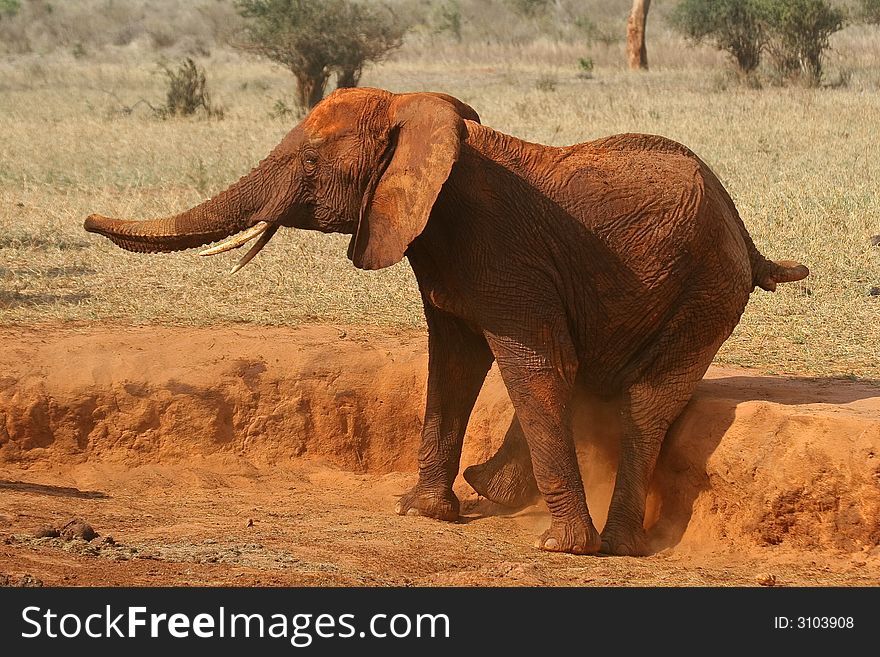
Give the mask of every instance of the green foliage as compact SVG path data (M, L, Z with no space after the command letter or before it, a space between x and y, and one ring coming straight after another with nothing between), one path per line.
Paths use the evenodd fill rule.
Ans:
M271 118L275 119L286 120L290 119L291 117L302 118L303 113L302 108L292 107L282 98L278 98L275 102L272 109L269 114Z
M863 22L871 24L880 24L880 0L860 0L858 16Z
M600 28L593 20L585 16L579 15L574 17L572 24L585 38L588 43L600 43L606 46L612 45L620 41L624 38L622 31L616 30L611 30Z
M548 92L552 92L556 90L558 82L558 79L553 74L541 74L536 81L535 86L539 91Z
M435 33L449 32L459 43L462 39L462 18L460 5L458 0L450 0L439 4L436 8L433 22Z
M818 84L822 74L822 56L828 45L830 35L842 29L845 19L844 10L830 5L826 0L765 0L766 21L770 38L768 42L768 50L773 58L778 71L785 77L804 77L809 84Z
M246 19L245 40L240 46L289 68L296 78L298 102L304 107L312 107L323 98L328 78L334 71L337 75L337 87L357 86L365 63L380 61L389 53L400 46L406 29L388 8L378 3L359 3L352 0L236 0L236 6L241 16Z
M165 64L160 65L167 79L168 85L165 104L156 109L156 114L162 118L168 118L174 116L190 116L201 110L209 117L223 118L223 111L212 104L207 87L205 70L198 67L192 59L187 57L179 63L176 70Z
M21 7L21 3L20 0L0 0L0 21L5 17L11 17L16 15L19 11Z
M827 49L829 36L843 27L845 16L844 11L831 5L825 0L683 0L672 11L670 21L675 28L693 40L699 42L709 42L732 55L740 72L748 74L758 68L764 50L770 54L778 71L787 79L803 75L810 84L817 84L821 78L823 53Z
M523 16L530 17L534 17L542 15L547 12L549 5L549 0L506 0L513 11Z
M761 52L766 43L765 24L763 18L765 0L683 0L673 10L670 16L670 22L677 30L696 42L709 42L719 49L727 52L733 57L740 72L747 74L755 70L760 63Z
M591 79L593 76L594 66L595 68L594 62L592 58L582 58L584 57L578 59L579 72L578 72L577 76L582 79Z

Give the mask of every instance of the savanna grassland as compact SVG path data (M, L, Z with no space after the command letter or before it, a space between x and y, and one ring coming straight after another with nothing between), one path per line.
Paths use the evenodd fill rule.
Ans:
M125 43L52 49L42 43L0 57L0 323L7 325L74 323L213 325L241 322L290 326L310 321L419 327L424 323L415 281L406 262L375 274L357 271L344 256L348 238L282 230L251 264L232 278L227 273L238 254L199 259L194 253L147 256L130 254L81 229L83 218L92 212L128 218L146 218L177 212L223 189L262 159L298 119L292 108L292 77L287 71L218 43L175 42L178 48L161 49L162 40L148 34ZM622 35L628 2L586 3L597 10L592 36L518 29L515 17L505 16L508 33L474 35L466 24L460 41L448 32L416 28L393 58L366 70L361 84L397 91L432 90L451 93L475 107L487 125L531 141L562 145L625 131L658 133L683 142L708 161L729 189L758 247L771 258L803 261L813 272L805 282L781 286L776 295L756 291L738 328L716 360L771 372L880 378L880 296L871 295L880 284L880 249L870 240L880 229L880 27L853 25L832 37L823 87L776 86L768 76L759 86L739 83L719 53L689 44L664 25L664 2L656 3L648 27L649 73L625 71ZM206 71L213 100L224 109L223 118L157 118L147 105L161 104L167 84L157 60L177 58L191 53Z

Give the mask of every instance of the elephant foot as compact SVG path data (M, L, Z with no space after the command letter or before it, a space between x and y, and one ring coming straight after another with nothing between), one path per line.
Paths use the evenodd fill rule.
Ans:
M494 502L510 508L521 508L535 502L539 493L528 455L523 458L511 458L499 451L485 463L471 466L464 470L463 477L478 494Z
M590 555L599 553L601 540L599 535L588 515L585 520L580 520L573 522L563 522L552 519L550 528L536 540L535 547L548 551L569 553L579 555Z
M401 496L395 508L397 515L423 516L445 521L453 522L458 520L460 507L458 499L451 489L438 490L423 488L417 484L414 488Z
M607 526L607 524L601 535L601 554L617 556L648 556L651 552L644 529L640 526L634 529L625 529L618 525Z

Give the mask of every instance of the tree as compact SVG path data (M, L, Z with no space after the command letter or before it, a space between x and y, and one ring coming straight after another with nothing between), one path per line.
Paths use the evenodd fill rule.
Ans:
M797 77L803 75L810 84L819 84L822 72L822 56L829 46L829 36L843 27L846 15L843 10L831 5L827 0L682 0L671 13L671 24L695 41L709 41L732 55L741 73L749 74L759 66L762 51L766 50L772 57L777 69L786 77Z
M828 48L830 35L842 29L845 19L844 11L831 5L825 0L766 0L766 11L765 18L770 36L767 47L776 64L777 69L784 75L790 77L804 76L809 84L816 85L820 82L822 73L822 59L824 51Z
M389 9L377 3L363 4L348 0L236 0L237 10L247 21L243 43L237 44L242 48L268 58L289 69L296 77L298 102L302 107L311 108L323 98L329 76L334 72L338 73L340 86L356 86L365 63L379 61L401 45L405 29Z
M400 47L405 29L401 23L397 21L389 9L381 7L369 9L363 5L351 3L347 6L348 16L341 26L341 30L336 44L338 49L334 68L337 72L337 88L356 87L359 83L364 64L368 62L379 62L390 52Z
M695 42L709 42L732 56L740 73L746 75L754 71L760 63L761 52L766 42L764 15L764 7L766 0L683 0L672 11L670 21L674 27Z
M648 70L648 65L645 38L646 22L651 0L633 0L633 6L627 24L627 47L629 68L633 70Z

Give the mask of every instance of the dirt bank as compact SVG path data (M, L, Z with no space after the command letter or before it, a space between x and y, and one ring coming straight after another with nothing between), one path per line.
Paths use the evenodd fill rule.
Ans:
M755 584L757 575L773 571L782 584L879 584L880 575L880 385L804 378L773 378L746 371L712 369L664 447L651 495L648 523L657 554L646 559L584 558L544 554L530 547L548 520L542 504L512 514L477 497L461 479L457 486L466 521L452 525L392 515L394 498L413 484L427 364L424 335L359 327L249 328L95 328L0 329L0 515L0 571L15 581L26 573L50 583L491 584ZM613 482L617 414L611 405L580 398L575 416L579 450L593 516L601 527ZM493 371L480 398L467 435L462 466L485 459L501 439L512 412L499 377ZM113 534L114 544L33 537L38 528L76 516L86 518L103 537Z

